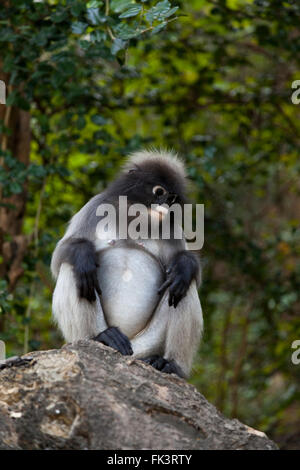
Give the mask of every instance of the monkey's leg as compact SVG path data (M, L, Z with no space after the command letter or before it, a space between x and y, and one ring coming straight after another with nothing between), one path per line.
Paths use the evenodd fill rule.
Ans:
M71 342L81 339L88 339L93 338L98 335L101 331L107 329L107 325L103 313L98 294L96 300L91 302L84 298L79 297L74 274L71 265L62 262L57 280L53 296L52 310L54 318L58 325L66 341Z
M200 341L203 325L202 312L195 282L193 281L186 296L179 303L176 308L168 306L168 290L164 295L149 326L144 333L132 340L132 345L135 356L143 359L157 369L167 373L175 373L180 376L188 377L191 367L193 358Z
M53 315L66 341L71 342L81 339L93 339L113 348L125 355L132 355L132 350L129 339L117 328L107 326L98 294L95 293L96 300L92 302L79 296L72 267L64 262L61 266L53 296Z
M159 355L163 354L164 350L166 331L168 320L168 313L170 309L168 305L168 295L166 292L161 299L158 305L148 326L140 333L131 340L131 343L133 351L133 355L138 358L145 358L154 355Z
M199 346L203 329L203 321L202 310L195 281L193 281L186 296L180 302L175 309L171 307L169 315L167 328L164 358L171 362L171 370L173 362L178 365L184 377L188 377L191 369L194 356ZM162 371L168 372L169 365L164 369L163 367Z

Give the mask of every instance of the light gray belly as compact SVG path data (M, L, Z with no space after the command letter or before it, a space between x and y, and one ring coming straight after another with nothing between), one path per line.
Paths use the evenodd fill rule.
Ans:
M98 277L100 286L102 293L101 298L101 302L105 318L108 326L116 326L120 328L123 333L132 338L146 327L159 302L160 298L157 292L164 280L164 276L162 268L160 264L150 253L138 248L113 247L99 252L99 264Z

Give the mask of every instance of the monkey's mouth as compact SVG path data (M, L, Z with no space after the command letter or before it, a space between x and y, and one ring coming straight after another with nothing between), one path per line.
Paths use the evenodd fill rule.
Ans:
M148 210L149 213L151 218L154 218L152 219L160 222L165 218L169 211L165 206L161 205L157 204L159 205L153 206L149 209Z

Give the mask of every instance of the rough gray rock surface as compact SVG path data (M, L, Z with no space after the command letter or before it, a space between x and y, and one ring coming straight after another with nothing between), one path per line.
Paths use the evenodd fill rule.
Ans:
M34 358L31 362L0 370L0 449L166 449L170 450L203 449L277 449L276 445L262 433L244 425L237 420L228 420L191 385L176 376L161 373L137 360L122 356L113 350L94 341L81 341L66 346L59 350L54 350L31 353Z

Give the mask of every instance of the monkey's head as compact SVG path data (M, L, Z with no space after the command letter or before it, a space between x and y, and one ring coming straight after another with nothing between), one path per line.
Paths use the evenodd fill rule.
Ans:
M183 162L175 155L169 152L151 151L141 151L133 154L127 162L119 178L112 183L108 189L111 194L118 195L127 196L129 203L140 203L150 208L153 204L158 206L164 204L171 206L174 202L183 205L186 201L186 176Z

